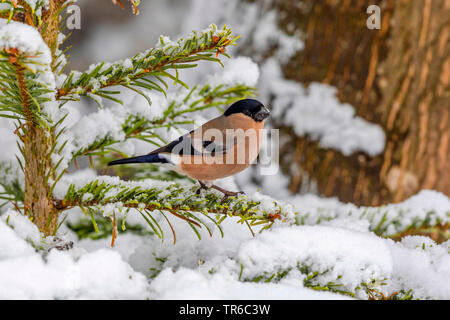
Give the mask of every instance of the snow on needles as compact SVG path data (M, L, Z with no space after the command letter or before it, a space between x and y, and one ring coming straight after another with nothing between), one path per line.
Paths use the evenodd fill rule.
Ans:
M47 89L53 91L47 94L50 100L54 100L54 96L53 92L56 87L55 76L51 69L52 56L50 50L42 38L39 32L34 28L28 25L21 23L12 21L0 27L0 48L14 48L27 55L27 58L32 62L27 64L28 68L37 74L37 81L43 85ZM41 107L51 120L56 120L58 113L58 107L55 101L51 101L43 104Z
M0 46L3 48L15 48L28 55L31 60L36 63L27 65L31 70L38 72L41 77L40 80L49 87L54 88L55 84L54 76L50 69L52 58L50 50L43 40L38 31L34 28L28 25L22 23L11 21L11 22L0 27Z

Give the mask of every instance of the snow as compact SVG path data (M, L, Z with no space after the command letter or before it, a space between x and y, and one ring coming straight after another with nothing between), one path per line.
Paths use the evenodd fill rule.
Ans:
M450 199L442 193L432 190L422 190L417 194L406 200L397 204L393 204L377 207L358 207L352 204L343 204L335 199L329 198L322 198L311 194L294 196L290 199L296 209L304 214L296 216L298 223L305 224L329 224L344 220L349 228L362 228L361 221L365 221L367 228L373 229L377 229L384 235L392 235L402 232L411 226L419 227L422 221L427 221L431 225L439 224L444 225L450 222Z
M259 77L259 69L256 63L253 62L250 58L246 57L237 57L225 61L223 71L215 74L209 78L208 83L213 86L217 86L221 84L233 86L237 84L240 84L253 87L257 85Z
M253 278L264 272L271 274L296 267L298 263L304 264L314 270L326 273L322 282L334 281L339 278L345 289L352 292L362 283L369 283L374 279L385 279L392 271L392 258L387 246L383 240L373 235L336 228L317 226L297 226L293 227L284 227L276 228L270 232L266 232L242 245L238 254L239 261L244 265L243 277Z
M17 49L21 52L27 54L34 63L29 63L28 67L38 73L41 82L51 88L55 88L55 81L54 76L49 67L52 60L51 52L36 29L28 25L22 23L11 21L11 22L0 27L0 46L3 48L13 48Z
M257 300L313 300L317 299L322 300L342 300L347 298L334 293L320 292L288 285L281 284L261 283L263 284L240 282L221 274L219 275L207 276L186 268L182 268L174 272L169 269L165 269L151 284L150 289L153 296L163 300L172 299L181 300L185 299L194 300Z
M73 142L77 149L75 150L87 148L97 140L107 137L113 140L122 141L125 137L122 127L122 123L126 120L126 112L123 107L119 106L112 109L103 109L85 116L78 121L74 126L70 128L70 132L73 138Z
M37 254L4 261L0 261L0 273L9 275L0 277L0 298L5 299L133 299L146 299L147 284L144 276L133 271L130 266L123 262L119 254L108 250L100 250L94 253L82 255L77 261L68 253L52 250L48 255L45 260Z
M405 290L413 288L415 297L421 299L437 299L448 300L450 296L450 240L444 243L439 245L433 242L430 238L421 236L410 236L402 239L400 243L389 242L394 264L394 271L392 275L393 282L390 286L395 286L396 290L401 289Z
M34 224L24 217L12 211L5 213L0 221L0 299L118 299L145 299L148 291L148 285L144 276L134 270L123 260L119 254L107 249L98 250L94 253L87 253L84 249L76 248L70 251L59 251L55 249L49 251L38 248L47 248L46 239L39 238L40 243L31 243L39 232Z
M41 238L40 246L32 245L31 240L36 243L36 228L29 220L9 210L0 220L0 297L42 299L118 299L327 299L347 299L352 297L331 292L315 291L303 284L306 278L316 272L320 274L314 278L314 286L322 286L334 283L340 291L353 292L356 298L366 299L368 295L364 289L364 285L385 295L412 290L413 297L423 299L450 299L450 242L436 244L430 238L419 236L408 236L397 242L377 236L364 228L356 229L343 226L299 226L283 223L253 236L245 224L238 224L236 218L225 219L222 224L224 236L215 227L211 238L205 230L200 230L202 237L201 242L185 222L169 216L178 240L174 245L169 227L160 223L166 235L164 242L154 236L148 235L120 234L113 249L108 246L112 237L96 240L85 239L79 240L73 232L65 226L60 229L57 236L65 241L74 241L74 247L67 251L52 250L51 239ZM140 216L134 211L130 211L127 219L133 224L140 224L149 230ZM72 224L84 216L79 209L72 209L68 216ZM265 282L272 274L285 271L285 275L281 279ZM255 282L260 275L264 280ZM307 266L308 272L302 271Z
M11 228L2 220L0 220L0 260L4 260L23 256L27 256L34 253L34 249L25 241Z
M32 246L37 247L40 245L41 235L38 229L34 224L30 223L30 220L25 216L15 211L9 211L2 216L2 221L8 225L8 226L14 230L15 234L25 241L31 244Z

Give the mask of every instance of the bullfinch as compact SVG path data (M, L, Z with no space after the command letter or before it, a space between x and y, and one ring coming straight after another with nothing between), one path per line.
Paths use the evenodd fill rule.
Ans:
M137 163L156 163L165 165L177 172L198 180L200 187L197 192L210 187L222 192L225 198L229 196L235 196L242 192L234 192L228 191L213 184L214 180L234 175L244 170L255 161L259 153L262 142L264 123L270 114L269 110L259 101L252 99L244 99L236 102L227 108L224 114L207 122L200 127L184 135L164 146L145 155L112 161L108 165L115 165Z

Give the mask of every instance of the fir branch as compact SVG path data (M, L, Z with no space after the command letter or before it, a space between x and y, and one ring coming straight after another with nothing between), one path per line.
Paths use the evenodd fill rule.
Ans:
M32 2L32 5L28 2L24 0L2 0L1 3L9 4L10 8L5 10L0 10L0 17L8 20L8 22L12 20L15 21L25 23L32 26L37 26L42 24L42 18L41 20L42 11L45 11L46 0L39 0L35 2ZM61 2L63 0L56 0L55 3Z
M372 279L368 282L361 282L357 284L344 281L342 275L333 276L333 268L328 268L324 270L323 266L316 265L306 261L298 261L296 267L281 268L276 272L263 272L255 276L249 277L243 277L244 269L244 265L240 262L240 273L239 280L245 282L254 282L259 283L263 282L278 283L293 273L300 273L302 277L303 286L317 291L328 291L356 298L379 297L384 296L381 290L387 283L385 278L376 279ZM390 297L392 299L399 293L393 293Z
M85 97L89 93L114 100L114 92L106 92L105 88L118 85L131 87L137 89L145 89L165 91L162 86L167 86L163 78L173 80L175 84L185 85L178 77L177 69L184 68L191 68L196 66L195 62L204 60L219 62L218 53L224 53L226 47L234 44L237 38L232 38L231 29L225 26L220 31L212 24L210 28L200 33L193 32L185 39L180 39L176 43L161 37L158 47L136 55L132 58L119 61L111 64L101 63L91 66L89 70L83 73L72 71L57 92L57 100L77 100L80 95ZM171 69L175 70L175 75L169 73ZM139 81L149 79L152 82ZM154 81L148 78L153 77Z
M90 182L81 187L71 184L67 187L64 197L55 203L56 208L61 211L75 207L94 208L103 212L105 207L109 205L119 209L136 209L142 214L155 233L161 235L161 231L153 217L154 211L166 211L190 224L194 228L204 226L209 230L208 226L201 217L213 221L217 226L228 216L240 216L240 223L247 223L251 226L263 226L262 230L268 228L278 219L288 220L292 213L289 209L284 209L278 204L274 202L272 208L265 207L258 201L252 200L244 196L230 197L223 201L223 195L213 190L209 190L201 194L196 194L197 186L182 186L178 184L165 183L166 187L161 187L161 183L155 186L148 183L126 182L110 177L99 177L98 179ZM199 213L200 217L193 214L193 212ZM215 214L215 219L209 215Z
M0 10L0 17L1 19L5 19L9 21L15 21L19 22L24 23L26 17L23 11L15 10Z
M320 208L315 212L305 212L301 215L296 216L296 225L315 225L341 218L351 218L357 220L365 220L369 222L369 230L382 237L387 237L395 239L400 239L404 236L411 234L415 234L426 233L427 229L432 229L436 232L448 233L450 222L450 209L444 212L434 209L430 209L423 212L419 208L416 213L416 207L404 208L401 203L377 207L364 207L342 210Z
M29 56L13 48L0 50L0 81L2 85L2 91L0 95L0 117L12 118L17 120L44 126L51 121L45 113L41 111L41 106L46 102L51 101L49 94L54 91L44 84L39 77L39 73L31 69L29 65L36 65L36 61L31 60Z
M68 228L75 232L80 240L86 238L94 240L106 238L112 234L112 225L109 219L103 217L99 211L92 210L90 213L86 212L86 217L83 218L76 222L68 222L67 224ZM139 224L131 224L127 222L125 218L119 218L116 224L122 227L118 228L119 235L126 232L143 236L152 235L153 233L145 230L145 227Z

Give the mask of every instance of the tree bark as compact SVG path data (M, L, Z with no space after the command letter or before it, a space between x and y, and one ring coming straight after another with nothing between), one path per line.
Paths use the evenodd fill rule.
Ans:
M288 138L281 151L288 155L282 163L283 171L290 175L290 189L294 194L306 185L317 188L320 193L326 196L336 196L342 201L365 205L377 205L401 201L423 189L434 189L450 196L450 84L450 0L402 0L366 1L344 0L302 1L299 5L296 1L278 0L275 4L281 18L279 23L288 33L294 30L302 30L306 35L305 47L282 69L286 78L295 80L307 85L312 82L320 82L337 87L340 101L350 103L355 109L357 115L382 127L386 135L386 145L383 154L371 157L361 152L346 156L338 151L320 147L318 143L303 137L296 137L291 128L282 127L283 131ZM367 15L366 10L371 3L381 7L381 29L369 30L366 25Z
M27 115L27 120L23 130L23 134L19 134L23 144L25 183L25 195L24 204L25 212L45 236L52 235L57 231L59 210L55 207L53 197L51 193L51 184L55 177L53 173L52 166L51 153L53 144L54 134L53 130L45 128L35 123L30 107L30 101L24 77L24 68L18 65L16 68L16 73L19 87L22 99L22 105ZM59 16L59 10L64 1L60 0L53 0L49 2L48 10L44 10L42 18L43 22L38 29L41 34L43 39L51 50L53 59L52 68L54 68L55 52L57 47ZM18 3L20 4L27 8L25 3ZM25 22L30 22L25 19Z
M49 155L52 144L52 138L48 136L48 132L37 126L27 126L27 134L24 138L25 174L25 212L41 231L46 235L52 235L57 231L58 211L55 207L52 196L50 192L51 174L52 164Z
M58 212L54 206L49 186L50 178L54 178L51 173L52 171L51 153L53 136L51 132L45 130L36 123L30 108L30 100L24 77L24 68L17 64L16 69L17 80L23 106L27 120L22 130L16 130L23 143L23 147L25 184L25 189L24 204L25 212L30 218L45 235L50 235L56 232Z

